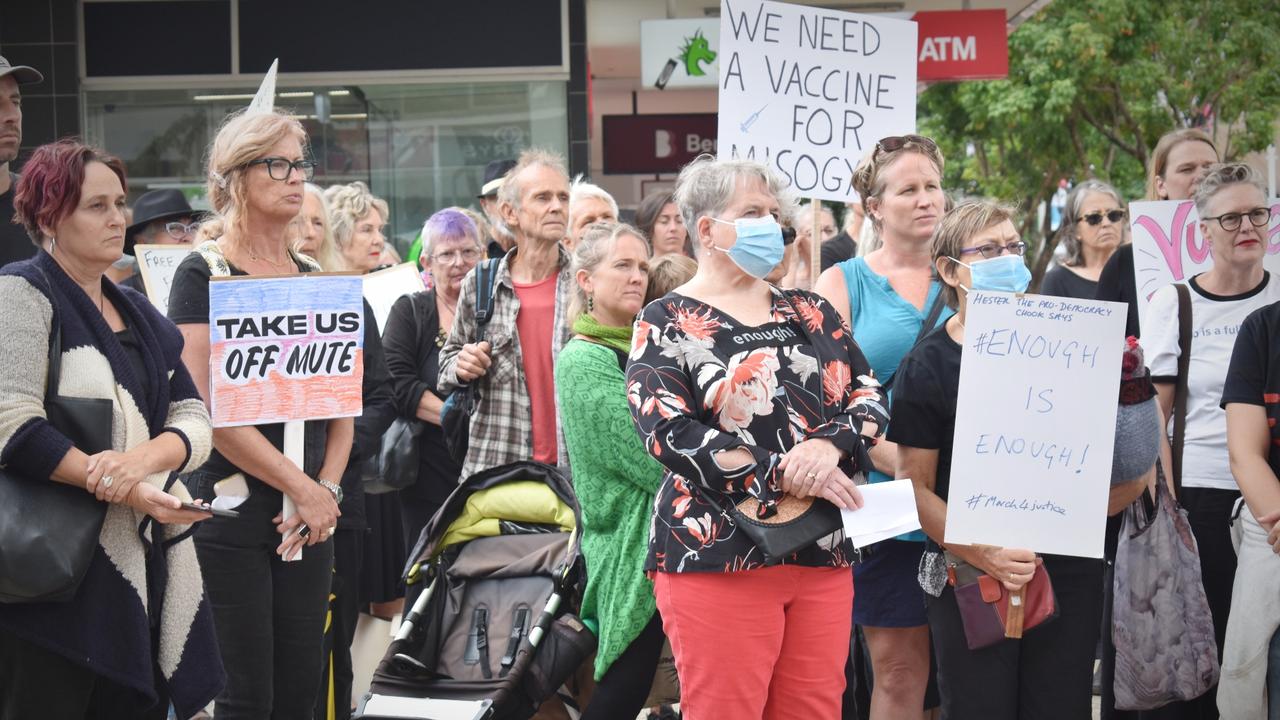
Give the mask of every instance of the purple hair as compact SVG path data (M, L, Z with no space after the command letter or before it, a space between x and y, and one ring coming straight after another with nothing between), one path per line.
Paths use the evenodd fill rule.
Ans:
M446 208L435 213L428 218L423 227L422 234L424 251L432 249L436 240L453 239L474 239L479 245L479 231L472 219L460 210L453 208Z

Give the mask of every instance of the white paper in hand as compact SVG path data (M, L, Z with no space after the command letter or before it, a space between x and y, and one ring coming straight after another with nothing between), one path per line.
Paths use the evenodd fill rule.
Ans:
M364 715L382 718L400 718L418 720L477 720L485 715L491 702L487 700L469 701L423 698L395 697L375 694L369 698L364 708Z
M856 547L861 548L892 537L921 528L917 512L912 484L909 478L865 485L859 487L864 499L864 505L860 510L841 510L845 532Z

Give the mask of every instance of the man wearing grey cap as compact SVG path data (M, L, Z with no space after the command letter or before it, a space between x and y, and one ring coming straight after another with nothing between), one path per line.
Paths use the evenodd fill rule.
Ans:
M481 191L477 196L481 210L489 222L492 232L487 244L486 253L488 258L495 259L503 257L515 244L515 236L506 226L498 209L498 193L508 172L516 165L516 161L512 159L490 161L485 167Z
M17 158L22 138L22 118L20 85L43 82L43 75L33 68L26 66L13 66L4 57L0 56L0 266L31 257L37 249L23 227L14 222L14 190L17 183L18 175L10 171L10 164Z

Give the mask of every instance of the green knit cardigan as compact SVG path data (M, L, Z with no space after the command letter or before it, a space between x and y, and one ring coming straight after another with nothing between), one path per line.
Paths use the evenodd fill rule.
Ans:
M584 621L600 639L595 660L595 676L598 681L617 658L635 640L656 611L653 586L643 571L653 502L664 473L662 466L646 451L634 427L627 401L624 376L613 349L578 338L569 341L556 359L555 376L562 425L583 522L581 545L588 573L581 612Z

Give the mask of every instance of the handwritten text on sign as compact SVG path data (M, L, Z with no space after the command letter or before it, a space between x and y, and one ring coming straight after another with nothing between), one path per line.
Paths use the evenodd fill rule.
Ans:
M1094 557L1102 556L1126 312L1124 304L977 291L970 294L966 318L946 527L946 542L1028 548L1038 552Z
M134 252L138 266L137 271L141 274L148 297L154 306L158 308L162 314L167 314L172 280L178 266L191 250L192 246L188 244L140 244L135 246Z
M214 425L220 427L325 418L359 416L362 411L362 395L364 320L361 277L353 275L308 275L292 277L215 279L210 285L210 323L212 411Z
M1139 317L1144 319L1149 299L1160 288L1174 282L1182 282L1195 275L1211 269L1213 264L1210 242L1200 230L1198 213L1192 200L1175 201L1140 201L1129 205ZM1271 199L1266 205L1272 209L1272 218L1265 229L1260 228L1266 247L1265 267L1273 273L1280 273L1280 199Z
M844 202L852 200L851 178L859 159L882 137L915 131L917 25L907 21L767 1L721 0L718 150L720 157L751 158L776 168L793 190L805 196Z

